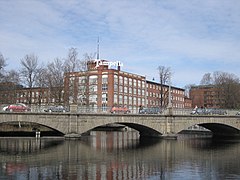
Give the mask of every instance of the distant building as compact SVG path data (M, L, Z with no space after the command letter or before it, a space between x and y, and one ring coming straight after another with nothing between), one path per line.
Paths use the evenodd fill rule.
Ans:
M191 87L190 92L190 97L192 101L192 107L199 106L197 107L216 108L220 108L222 104L222 99L220 95L219 91L215 86L211 85L199 85L201 86L197 86Z
M184 108L189 109L193 108L192 107L192 99L185 96L184 99Z
M4 83L0 83L0 104L6 104L15 103L16 101L16 93L18 90L23 88L23 87L14 83L10 82L2 82Z
M161 105L161 84L159 83L148 81L146 81L147 87L147 106L150 107L160 107ZM175 87L170 87L171 91L171 102L173 107L176 108L184 108L184 89ZM167 85L162 85L163 91L163 97L162 102L163 107L167 107L169 103L169 86Z
M58 87L51 88L51 90L48 88L43 87L25 88L24 87L20 85L16 85L15 83L7 82L5 83L0 83L0 105L6 104L21 103L36 105L42 105L53 104L57 103L58 104L62 104L63 102L63 89L62 87L58 88ZM59 92L62 94L60 99L55 96L59 94Z

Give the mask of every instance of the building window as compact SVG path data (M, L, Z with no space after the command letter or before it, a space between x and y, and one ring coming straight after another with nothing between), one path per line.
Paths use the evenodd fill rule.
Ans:
M91 76L89 78L89 82L90 86L92 84L97 84L97 76L95 75Z
M141 98L138 98L138 105L141 105Z
M102 78L102 84L107 84L108 82L108 75L103 75Z
M141 89L139 87L138 92L139 97L141 94Z
M129 86L132 87L132 80L133 79L129 78Z
M123 91L123 86L119 86L119 93L122 93Z
M129 90L129 94L132 94L132 87L130 87Z
M108 84L102 84L102 91L104 92L108 91Z
M132 96L129 96L129 105L132 105Z
M126 96L124 96L124 104L128 104L128 97Z
M105 112L108 110L107 105L107 103L102 103L102 111Z
M133 90L133 94L136 95L137 91L135 87Z
M116 84L114 84L114 92L118 92L118 85Z
M92 93L97 92L97 85L90 85L89 88L89 92Z
M86 82L86 76L81 76L83 77L79 77L79 84L85 84Z
M137 86L136 79L134 79L133 82L133 86L136 87Z
M107 102L108 101L108 97L107 94L102 94L102 102Z
M118 76L116 75L114 75L114 84L118 84Z
M121 76L119 76L119 84L122 85L123 83L123 77Z
M136 105L137 103L137 101L136 97L133 97L133 105Z
M125 86L128 85L128 78L126 77L124 77L124 84Z
M119 95L119 103L120 105L123 104L123 96L121 95Z
M142 81L138 80L138 85L139 89L141 86L141 82Z
M128 92L128 87L126 86L124 86L124 93L127 94Z
M118 104L118 98L117 94L114 94L114 104Z
M92 103L97 103L97 95L90 95L89 98L89 102Z

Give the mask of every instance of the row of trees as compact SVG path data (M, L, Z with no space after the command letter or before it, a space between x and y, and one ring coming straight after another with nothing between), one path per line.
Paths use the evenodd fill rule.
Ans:
M19 70L14 70L6 71L5 68L7 65L7 60L0 52L0 82L13 82L17 84L21 84L30 89L36 87L47 87L51 90L53 88L59 87L63 87L64 79L64 73L68 72L83 71L87 71L87 61L94 59L96 54L84 54L83 59L79 60L77 49L75 48L70 48L67 54L67 58L55 58L53 62L49 62L45 65L39 63L39 60L37 56L33 54L28 54L20 60L20 66ZM222 108L240 108L240 80L236 75L224 72L216 71L218 72L204 74L200 83L200 85L210 85L214 86L217 90L218 98ZM169 92L164 90L164 85L171 85L171 79L172 73L170 67L160 66L157 69L161 86L160 95L160 101L161 107L166 106L169 102ZM60 101L62 92L57 92L55 98ZM186 91L190 90L193 85L185 86ZM31 96L29 99L31 100Z
M20 61L20 66L19 70L12 70L6 71L5 68L7 65L7 60L0 52L0 82L11 82L22 85L27 88L31 89L35 87L47 87L51 90L53 88L59 87L63 87L64 79L64 73L69 72L81 71L85 71L87 67L87 61L94 58L95 54L84 54L83 59L79 60L77 49L75 48L70 48L66 58L56 58L51 62L46 63L48 64L40 64L39 60L37 56L33 54L28 54L23 57ZM55 98L60 102L62 92L57 92L59 93L55 93ZM30 93L29 104L31 104L31 98L32 93ZM63 91L60 88L59 91Z

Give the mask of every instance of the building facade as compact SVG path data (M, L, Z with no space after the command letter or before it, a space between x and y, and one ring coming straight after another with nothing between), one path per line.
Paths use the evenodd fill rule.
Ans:
M222 101L221 96L218 89L215 86L211 85L202 85L198 86L195 86L191 87L190 92L190 97L192 101L192 107L198 106L197 107L215 108L220 108L223 102Z
M111 62L104 60L94 60L88 62L87 67L87 71L81 72L70 72L65 74L64 83L64 100L65 104L76 104L80 107L88 107L96 110L97 109L101 111L108 111L113 106L125 106L129 108L133 112L138 112L139 106L152 107L160 107L160 102L161 84L155 82L147 81L145 76L130 73L121 71L121 64L119 61L115 62ZM184 89L173 87L171 87L172 98L171 98L173 107L180 108L184 108ZM164 102L164 107L168 106L168 95L169 87L165 85L162 85Z
M56 104L62 104L63 102L63 87L56 87L50 88L42 87L26 88L20 85L14 84L16 83L7 82L5 83L0 83L0 105L11 104L18 103L22 103L30 105L46 105L58 103Z

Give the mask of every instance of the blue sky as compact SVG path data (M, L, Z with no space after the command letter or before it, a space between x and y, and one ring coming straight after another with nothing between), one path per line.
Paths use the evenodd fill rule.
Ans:
M100 37L100 58L112 61L120 60L124 65L122 68L123 71L144 75L150 80L154 77L157 82L159 82L157 67L162 66L170 67L173 73L172 80L173 86L182 87L189 84L198 84L205 73L211 73L215 71L222 71L235 74L240 77L239 65L240 59L240 0L234 0L124 0L38 0L0 0L0 51L7 60L8 65L6 69L18 69L20 65L20 60L27 54L33 53L38 56L40 62L45 63L53 61L55 57L63 58L67 56L68 49L72 47L77 48L79 54L79 58L83 60L83 54L87 53L92 54L96 52L97 46L97 38Z

